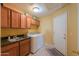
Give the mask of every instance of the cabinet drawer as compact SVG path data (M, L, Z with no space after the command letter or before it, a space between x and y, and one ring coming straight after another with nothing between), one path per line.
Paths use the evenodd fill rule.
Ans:
M26 44L27 45L31 42L29 41L31 40L27 39L22 41L21 40L20 45L25 45Z

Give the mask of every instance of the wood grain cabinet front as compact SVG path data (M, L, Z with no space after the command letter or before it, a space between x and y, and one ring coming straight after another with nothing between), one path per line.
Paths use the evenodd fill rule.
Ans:
M30 41L31 40L27 39L20 42L20 55L22 56L26 55L30 53Z
M38 21L40 20L36 21L36 24L39 28L40 24L40 21Z
M18 43L14 43L3 47L1 47L1 55L4 56L18 56L19 54L19 44Z
M10 9L7 8L3 6L1 6L1 28L9 28L10 26Z
M36 24L36 20L32 19L32 25L35 25Z
M39 27L40 26L40 22L41 21L37 20L32 19L32 25L35 26Z
M31 28L32 18L31 16L27 16L27 27L28 29Z
M27 24L26 17L25 15L21 14L21 28L27 28Z
M20 21L21 15L21 14L13 10L11 10L11 27L14 28L20 28L20 23L21 19Z

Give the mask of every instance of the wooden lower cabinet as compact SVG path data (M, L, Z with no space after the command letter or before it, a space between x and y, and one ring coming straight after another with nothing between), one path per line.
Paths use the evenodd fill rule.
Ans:
M14 43L1 47L1 56L24 56L30 53L30 39L24 39L24 40Z
M1 55L4 56L18 56L19 55L19 51L17 50L19 50L19 46L18 42L16 43L15 43L5 46L1 48Z
M18 49L19 48L15 47L13 48L8 50L2 53L4 54L1 55L8 56L19 56Z
M30 41L31 40L27 39L20 42L20 55L22 56L26 55L30 53Z

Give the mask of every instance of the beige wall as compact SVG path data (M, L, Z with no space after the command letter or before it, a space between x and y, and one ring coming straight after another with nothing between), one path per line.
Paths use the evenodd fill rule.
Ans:
M68 37L67 41L68 45L67 44L68 48L68 55L76 55L76 54L72 52L77 50L77 8L76 4L72 4L68 6L68 33L67 31L68 35L67 37Z
M68 16L67 23L68 21L67 26L67 50L68 48L67 54L70 55L76 55L76 54L72 52L77 49L77 13L76 4L68 4L63 7L57 10L53 13L51 15L44 17L41 18L41 25L40 29L43 34L44 34L44 39L45 37L44 41L46 45L52 45L50 44L54 43L52 36L53 38L53 28L52 30L53 26L53 17L54 17L61 14L63 12L68 11ZM52 22L52 23L51 24L51 22Z
M45 45L51 45L52 42L53 44L52 35L52 25L51 20L53 20L49 17L51 16L46 16L48 17L41 18L40 23L40 30L44 35L44 41Z
M24 13L22 9L16 6L15 6L11 3L4 3L3 5L9 8L17 11L17 12Z

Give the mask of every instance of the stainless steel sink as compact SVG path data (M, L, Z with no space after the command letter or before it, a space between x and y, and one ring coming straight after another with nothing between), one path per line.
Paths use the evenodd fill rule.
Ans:
M19 41L24 39L26 38L20 37L16 37L12 39L8 39L9 42L14 42Z

